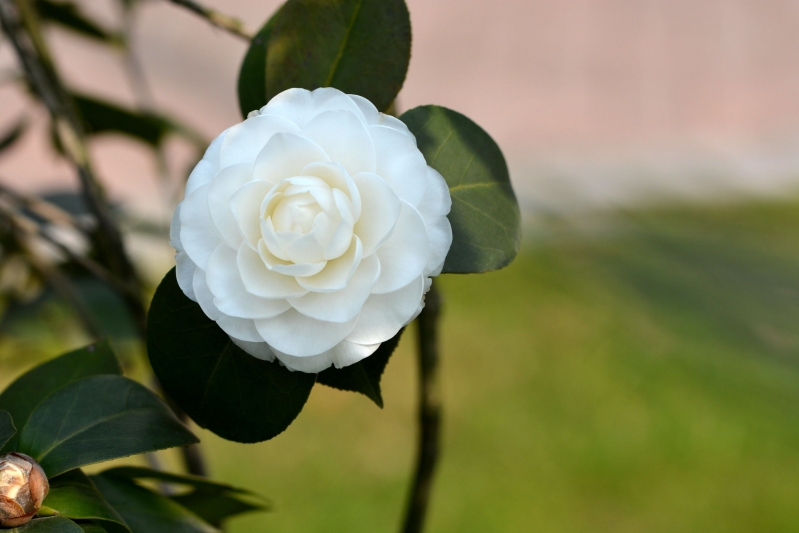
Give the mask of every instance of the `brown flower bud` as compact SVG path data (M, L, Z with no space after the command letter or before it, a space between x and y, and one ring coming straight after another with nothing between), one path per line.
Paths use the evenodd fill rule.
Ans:
M31 520L38 511L49 490L49 484L46 476L40 465L33 459L25 454L17 453L11 453L4 455L0 455L0 527L16 527L24 524Z

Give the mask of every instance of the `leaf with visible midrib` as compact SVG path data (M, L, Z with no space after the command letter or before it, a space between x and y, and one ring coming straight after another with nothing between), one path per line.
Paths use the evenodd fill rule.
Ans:
M161 282L153 298L148 319L148 352L153 369L167 394L178 405L199 425L229 440L250 443L271 439L286 429L301 411L315 382L316 375L300 372L291 372L279 364L257 359L238 348L213 320L207 317L198 304L184 295L177 283L173 268Z
M380 384L381 378L389 359L399 343L400 338L404 330L404 327L392 338L382 343L374 353L365 359L352 365L339 369L332 367L325 370L318 374L317 382L340 390L358 392L368 397L382 409L383 402Z
M417 143L428 164L442 175L448 184L452 201L452 208L448 217L453 231L453 241L443 268L443 273L475 273L495 270L508 265L517 255L521 241L520 210L511 185L507 165L499 147L485 131L464 115L440 106L421 106L405 112L400 118L416 137Z
M75 520L95 520L104 522L104 530L116 533L131 532L122 518L104 499L90 479L79 468L50 479L50 490L42 505L52 508L61 516Z
M77 381L57 391L44 400L34 411L20 433L19 450L37 460L50 477L84 465L156 450L193 444L199 441L173 414L160 398L146 388L131 380L120 376L94 376Z
M102 341L65 354L39 365L18 378L0 395L0 409L9 411L19 429L24 426L30 415L39 403L52 393L66 385L79 379L94 375L112 374L116 375L121 374L121 369L108 341ZM0 446L0 450L15 450L19 437L19 434L7 443L6 447Z
M404 0L288 0L255 37L242 66L239 84L240 105L244 114L261 107L277 94L289 88L302 88L311 90L321 87L334 87L346 93L357 94L368 99L380 110L386 110L396 97L404 82L410 58L411 38L410 16ZM261 87L266 89L261 95Z
M6 411L0 411L0 449L16 434L16 429L14 425L13 420L10 414Z

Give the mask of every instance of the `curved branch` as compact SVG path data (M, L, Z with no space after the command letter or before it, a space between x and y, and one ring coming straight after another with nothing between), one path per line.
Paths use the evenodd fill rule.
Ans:
M192 0L169 0L175 4L184 7L204 18L212 25L225 30L236 36L244 39L248 41L252 39L253 35L245 29L244 24L236 18L230 17L210 8L208 8Z

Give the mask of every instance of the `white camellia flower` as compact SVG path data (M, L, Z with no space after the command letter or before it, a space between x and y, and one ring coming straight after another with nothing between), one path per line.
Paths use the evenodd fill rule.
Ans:
M332 365L341 368L355 363L371 354L421 312L431 276L439 275L453 239L448 217L452 201L443 176L426 164L413 136L401 120L379 113L367 99L328 88L314 90L290 89L274 97L267 105L216 138L189 177L184 199L177 207L171 227L171 241L177 252L177 277L180 288L248 354L270 361L276 357L289 369L316 373Z

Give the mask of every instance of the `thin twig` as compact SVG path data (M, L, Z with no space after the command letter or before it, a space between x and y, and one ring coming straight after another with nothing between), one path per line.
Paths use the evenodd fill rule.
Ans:
M5 33L12 43L30 85L39 96L50 112L60 142L68 158L77 170L82 192L88 207L96 219L97 225L92 236L102 263L119 279L130 285L135 289L122 295L140 334L144 338L146 327L146 311L141 299L141 282L125 249L121 235L112 217L102 188L94 173L89 160L84 131L73 101L65 89L50 58L49 51L39 29L38 20L31 6L24 0L0 0L0 22Z
M253 35L245 29L244 24L238 19L228 16L210 8L208 8L192 0L169 0L175 4L184 7L207 20L211 24L217 27L225 30L235 35L248 41L252 39Z
M424 522L430 498L435 469L440 449L441 396L438 372L439 359L438 348L438 321L441 304L441 297L434 283L427 295L425 307L417 319L419 366L419 429L416 473L407 504L403 533L419 533L423 530Z

